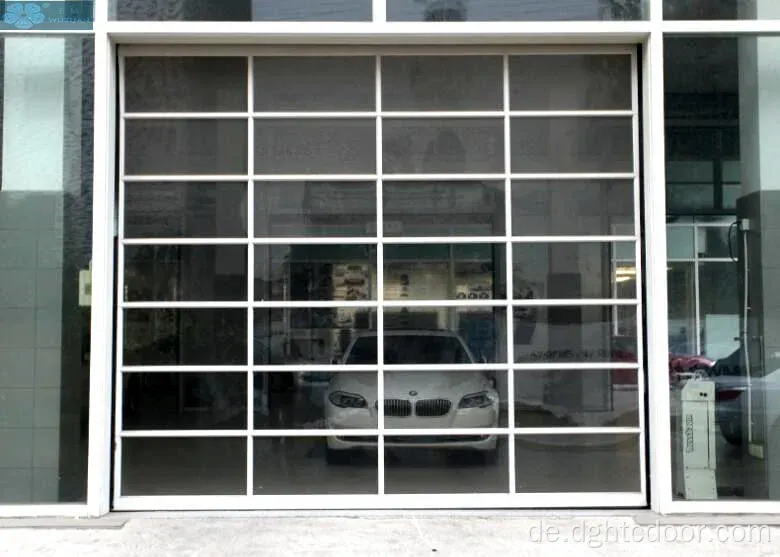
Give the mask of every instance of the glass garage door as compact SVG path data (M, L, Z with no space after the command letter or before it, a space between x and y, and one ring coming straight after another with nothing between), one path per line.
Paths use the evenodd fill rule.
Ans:
M120 61L120 149L115 464L114 488L116 509L644 506L645 502L642 343L636 64L631 50L422 52L210 51L205 55L172 49L124 51Z

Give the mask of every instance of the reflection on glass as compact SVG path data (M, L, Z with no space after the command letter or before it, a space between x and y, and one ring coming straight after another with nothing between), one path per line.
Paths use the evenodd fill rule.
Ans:
M190 182L163 183L132 182L125 184L125 238L180 237L247 237L246 184L236 183Z
M109 20L132 21L219 21L230 22L253 21L331 21L335 22L358 21L370 21L372 16L372 0L336 0L314 3L307 0L221 0L217 2L194 0L167 0L163 2L156 0L109 0Z
M729 258L736 257L738 249L733 227L730 231L729 226L721 226L717 227L697 227L698 241L697 248L699 257L710 258Z
M125 249L125 301L218 301L229 300L238 301L247 299L247 246L220 245L216 246L186 245L127 245Z
M246 437L235 438L126 438L122 439L121 493L127 496L156 495L246 495Z
M386 493L404 494L409 493L504 493L508 492L507 449L507 440L505 436L480 434L474 435L463 434L459 435L385 435L385 485Z
M637 435L518 435L515 441L516 489L519 493L609 492L640 492L642 479L640 468L640 443Z
M527 55L511 57L509 62L510 82L510 110L608 110L631 109L631 60L629 55Z
M694 240L694 233L695 231L693 226L670 226L667 226L667 255L668 259L694 259L695 255Z
M255 110L260 112L371 111L375 109L376 102L375 87L375 58L362 56L346 57L324 57L254 57L253 61Z
M405 245L386 245L384 253L385 266L384 273L384 299L389 300L405 300L500 299L506 297L505 244L409 244Z
M663 0L663 18L671 20L728 20L740 19L744 20L759 19L774 19L778 17L776 4L772 2L747 2L736 0Z
M702 262L699 266L699 310L701 314L701 353L713 360L726 357L739 347L738 339L740 335L739 320L740 310L740 278L738 269L735 262Z
M125 173L130 174L200 174L204 175L227 174L247 174L247 124L245 120L182 119L172 120L161 119L157 120L132 119L125 121Z
M421 111L425 110L448 111L464 110L499 111L503 109L503 62L500 56L421 56L411 57L387 56L382 58L382 109L386 111Z
M632 260L620 261L618 255L633 255L634 247L631 243L607 243L595 242L579 243L558 242L552 243L514 244L513 249L514 299L523 299L531 295L551 299L602 298L636 298L636 269Z
M495 173L504 171L504 136L502 119L460 119L454 120L432 119L392 119L386 118L383 123L383 169L385 173L407 174L414 173L434 174L439 173Z
M633 172L633 144L632 121L630 117L588 117L520 118L516 117L511 119L511 161L513 173L560 172L580 173L593 172Z
M378 493L377 442L376 436L356 437L258 437L254 437L254 495L321 495L374 494Z
M376 165L376 119L315 119L311 120L289 119L261 119L255 121L255 174L365 174L374 172Z
M632 306L523 306L514 308L515 362L539 362L554 363L577 362L615 362L636 361L636 353L626 353L620 348L627 344L624 339L636 344L636 308Z
M466 371L433 369L408 371L384 371L384 402L385 428L394 429L475 428L486 428L503 427L507 425L506 373L493 370ZM349 390L349 385L338 384L338 388ZM373 397L369 393L368 400L377 400L374 392Z
M362 301L376 299L376 248L369 245L345 244L255 245L255 299L259 301Z
M667 263L668 319L670 353L695 354L697 350L696 337L696 310L695 263L691 262L671 262Z
M245 309L185 309L168 308L164 309L124 309L124 348L123 363L128 366L145 365L235 365L246 364L247 321Z
M321 308L255 309L254 346L255 365L326 365L333 364L376 365L376 336L373 337L373 353L369 350L358 352L353 351L351 357L345 359L345 354L352 341L366 334L364 330L376 328L376 310L369 308L341 307ZM360 346L371 349L370 344Z
M247 377L245 373L127 373L122 376L123 383L122 420L123 430L232 429L245 429L247 424L246 408L247 400Z
M471 181L429 182L394 182L384 181L383 188L384 236L503 236L505 232L505 208L504 186L503 182Z
M515 406L514 410L516 426L525 428L548 427L639 427L639 412L638 371L634 369L590 370L561 369L557 370L524 370L514 372Z
M612 20L638 20L644 18L645 7L647 0L626 0L607 2L600 0L548 0L542 3L537 0L494 0L478 2L469 2L465 0L430 0L423 2L412 0L387 0L387 21L425 21L429 22L444 21L577 21Z
M544 181L515 180L512 184L512 235L518 236L561 235L600 235L633 234L634 226L634 199L633 184L628 181L616 180L592 181L588 180Z
M343 372L306 371L285 371L281 372L256 372L254 378L254 429L364 429L377 427L376 396L377 371Z
M132 57L124 59L125 79L125 111L130 112L226 112L247 110L247 59L243 57Z
M340 237L372 236L376 235L376 182L332 182L312 181L294 182L255 182L255 237L269 236L284 237L317 236Z

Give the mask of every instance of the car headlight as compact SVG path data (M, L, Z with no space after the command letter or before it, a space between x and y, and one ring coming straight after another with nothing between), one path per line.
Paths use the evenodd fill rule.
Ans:
M492 406L495 402L495 394L486 391L469 394L461 398L458 409L481 408L486 408Z
M334 391L328 395L329 401L336 406L342 408L363 408L367 407L367 403L364 397L356 394L340 391Z

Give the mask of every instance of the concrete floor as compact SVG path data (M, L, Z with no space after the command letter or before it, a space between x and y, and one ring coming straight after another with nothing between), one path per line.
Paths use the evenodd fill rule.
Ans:
M323 555L353 556L494 555L545 557L612 555L666 557L693 554L755 556L777 555L778 526L763 526L765 519L748 517L730 521L725 517L665 518L648 513L632 516L583 514L457 513L388 513L384 515L286 515L225 516L185 515L173 516L113 515L92 521L47 520L0 521L0 557L52 556L61 557L128 556L181 557Z

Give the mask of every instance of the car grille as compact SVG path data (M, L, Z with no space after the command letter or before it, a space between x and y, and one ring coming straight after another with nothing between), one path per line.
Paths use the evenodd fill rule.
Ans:
M416 403L415 408L415 414L420 417L439 417L448 414L451 408L451 402L446 399L430 399L428 400L421 400Z
M384 405L384 413L386 417L407 417L411 415L412 409L411 401L406 400L396 399L386 399Z

